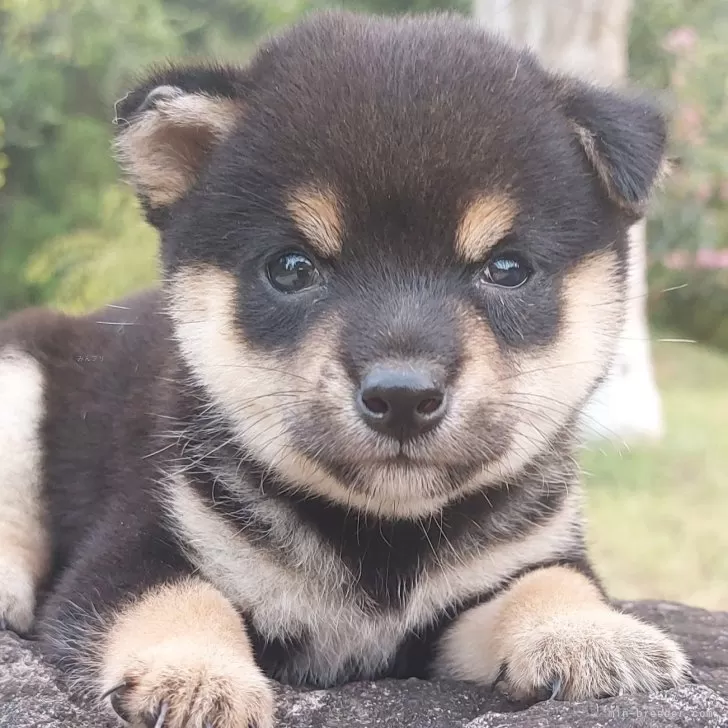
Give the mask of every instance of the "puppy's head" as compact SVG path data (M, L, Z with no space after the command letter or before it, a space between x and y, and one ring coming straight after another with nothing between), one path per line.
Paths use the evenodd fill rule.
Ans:
M665 124L650 104L547 74L529 53L513 51L465 20L443 17L390 20L335 14L314 17L263 47L248 68L171 68L158 73L124 100L119 109L118 153L154 224L161 228L172 315L183 356L249 452L289 487L383 514L419 517L473 489L510 480L537 457L556 447L608 366L620 328L629 225L641 215L664 157Z

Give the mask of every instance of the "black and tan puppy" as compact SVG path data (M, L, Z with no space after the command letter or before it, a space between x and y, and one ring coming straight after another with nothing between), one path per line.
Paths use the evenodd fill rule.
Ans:
M641 215L664 158L664 120L648 103L549 75L528 53L514 51L465 20L446 17L389 20L334 14L313 17L263 47L247 68L171 68L158 73L118 104L118 154L162 240L164 287L79 320L44 312L23 312L0 327L0 617L10 629L29 630L39 592L46 591L36 626L51 655L133 725L241 727L272 725L271 679L324 686L379 676L444 676L491 684L500 676L513 696L575 699L665 688L683 682L688 666L679 647L659 631L611 608L586 562L572 434L577 413L608 367L620 328L629 226Z

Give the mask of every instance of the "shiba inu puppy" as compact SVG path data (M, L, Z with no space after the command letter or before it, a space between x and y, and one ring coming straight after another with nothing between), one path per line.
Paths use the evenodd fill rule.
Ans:
M620 331L629 228L642 214L664 159L665 121L649 102L551 75L528 52L513 50L463 18L439 16L391 20L336 13L314 16L263 46L247 67L168 67L157 72L117 104L117 154L162 242L163 286L79 319L42 311L22 312L0 326L0 619L12 630L36 628L49 653L80 684L134 726L270 726L275 718L270 679L321 686L386 676L446 677L502 685L515 697L577 699L667 688L685 681L688 667L680 647L657 629L612 609L586 559L572 430L580 409L607 370Z

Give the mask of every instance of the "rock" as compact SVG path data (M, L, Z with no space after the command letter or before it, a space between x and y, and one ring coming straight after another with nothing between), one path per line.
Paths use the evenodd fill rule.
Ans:
M692 659L697 684L652 695L640 695L577 703L547 702L525 708L511 703L486 689L455 682L394 681L390 680L372 683L354 683L332 690L300 691L283 687L279 689L278 724L280 728L468 728L717 728L728 728L728 613L715 613L666 602L623 603L624 608L669 630L682 642ZM36 645L8 633L0 633L0 728L115 728L116 724L99 707L72 696L58 673L42 661Z

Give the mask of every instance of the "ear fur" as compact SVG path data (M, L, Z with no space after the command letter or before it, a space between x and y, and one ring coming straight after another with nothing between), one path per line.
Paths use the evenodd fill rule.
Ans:
M598 88L572 79L560 77L553 80L558 100L571 123L588 159L610 198L635 220L643 215L653 188L667 172L666 152L667 140L667 125L665 117L656 105L644 96Z
M223 67L187 67L168 69L153 76L117 103L115 121L117 132L115 145L117 158L146 208L148 217L153 224L160 225L169 207L187 194L196 181L211 151L233 131L243 116L244 87L240 70Z

